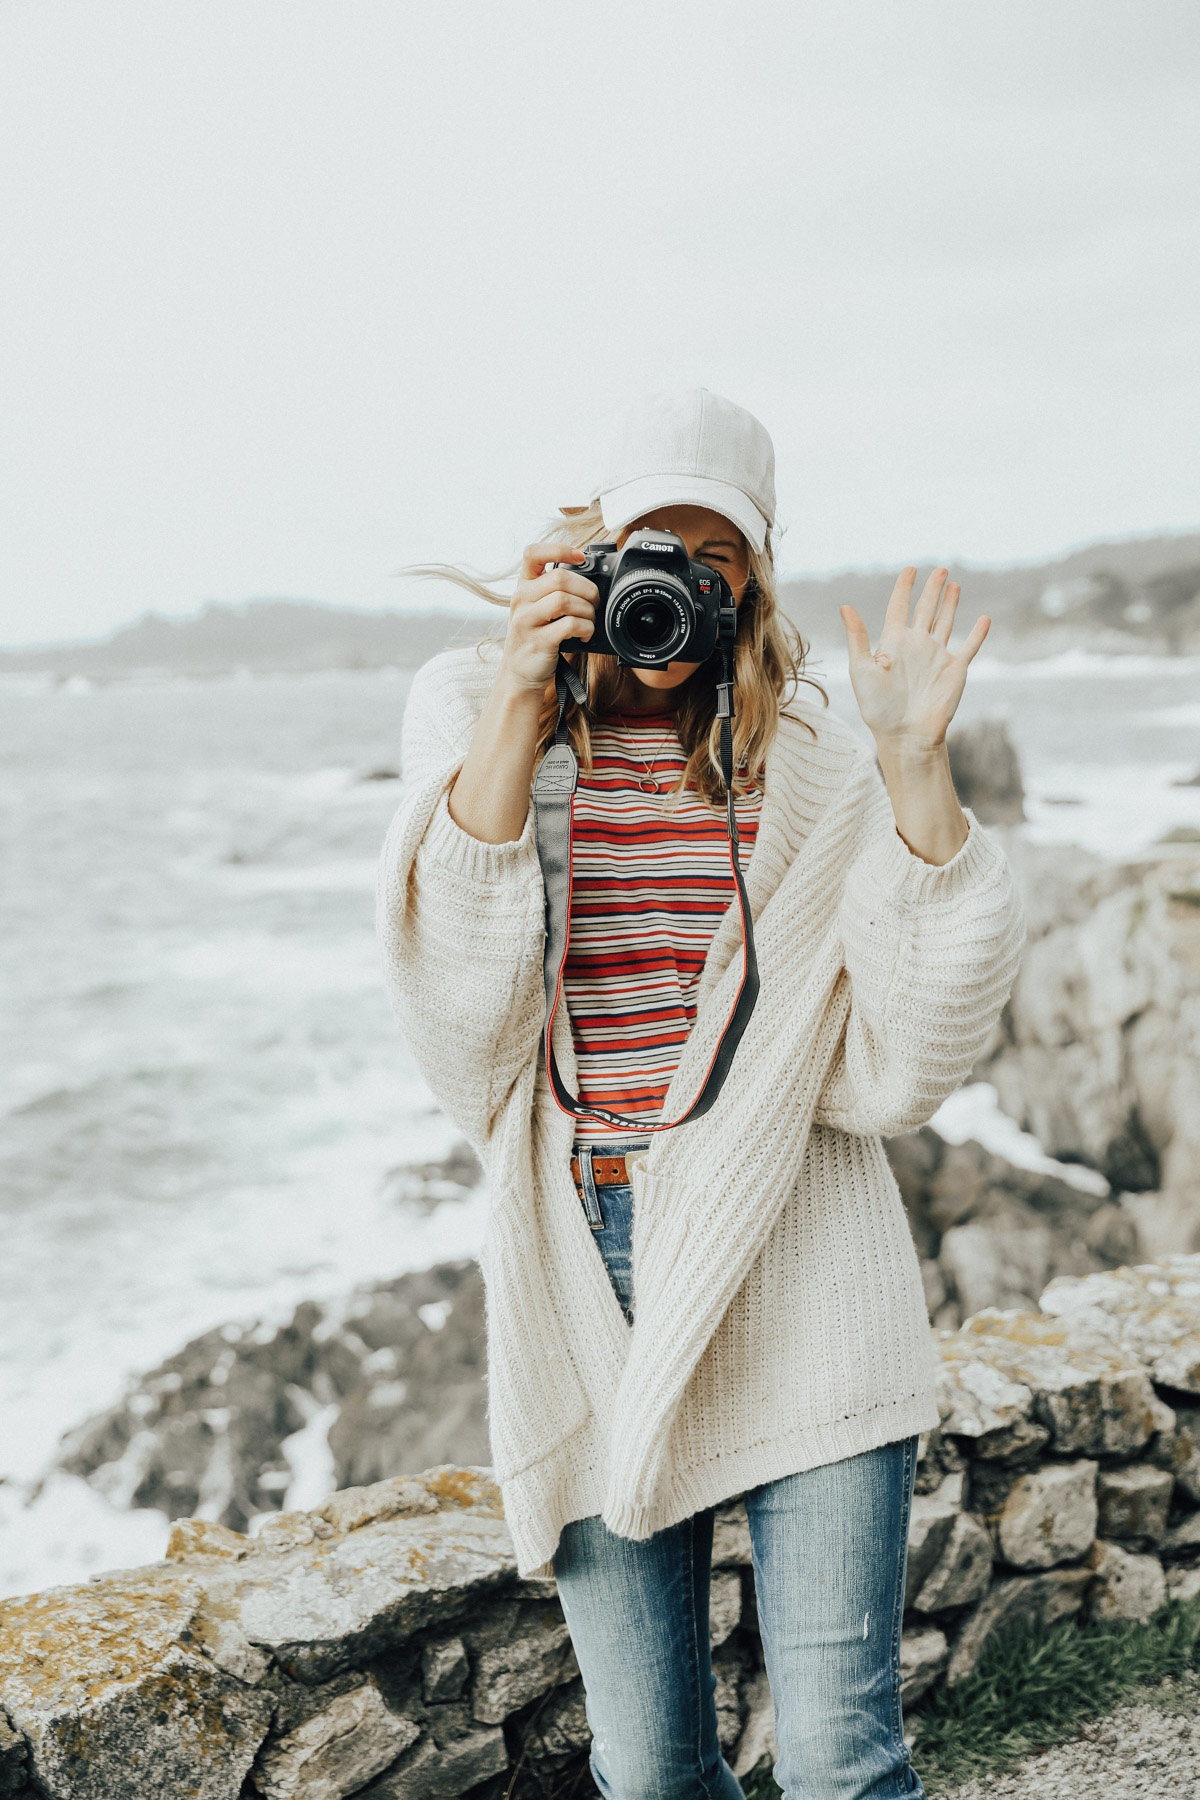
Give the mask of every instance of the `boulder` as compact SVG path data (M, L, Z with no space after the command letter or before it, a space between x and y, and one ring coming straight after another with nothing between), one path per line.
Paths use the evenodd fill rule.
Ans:
M1200 1254L1168 1256L1161 1265L1146 1265L1094 1274L1080 1279L1063 1278L1050 1283L1039 1304L1046 1315L1105 1334L1131 1358L1143 1363L1155 1382L1189 1393L1200 1393Z
M981 1599L990 1585L994 1553L991 1535L972 1514L963 1512L956 1516L949 1536L937 1561L915 1594L913 1604L920 1613L937 1614L972 1604Z
M742 1605L742 1584L739 1570L731 1569L712 1572L710 1579L709 1619L710 1623L710 1648L714 1649L725 1643L740 1621Z
M946 1667L949 1656L949 1648L946 1636L937 1628L927 1627L922 1629L904 1632L901 1639L900 1662L902 1704L906 1707L915 1703L933 1684Z
M1094 1572L1086 1568L1056 1569L1041 1575L1014 1577L995 1583L977 1609L968 1617L954 1645L947 1671L947 1681L953 1686L973 1672L986 1645L994 1634L1026 1623L1043 1628L1060 1619L1078 1614Z
M1125 867L1105 864L1076 849L1056 849L1014 841L1007 846L1024 898L1030 933L1013 993L990 1055L977 1072L996 1084L1003 1108L1035 1134L1050 1155L1092 1163L1125 1195L1122 1205L1138 1221L1139 1249L1118 1261L1149 1260L1200 1248L1200 1056L1200 917L1191 896L1200 889L1200 868L1194 847L1176 846L1171 856Z
M552 1692L546 1701L536 1709L528 1724L522 1730L522 1753L535 1765L542 1763L558 1766L585 1751L591 1743L591 1731L586 1712L586 1697L581 1679L576 1679Z
M1200 1551L1200 1512L1192 1512L1178 1520L1168 1531L1159 1546L1160 1553L1165 1560L1172 1561L1178 1560L1193 1561Z
M1181 1604L1186 1604L1200 1597L1200 1568L1186 1568L1175 1566L1166 1570L1166 1583L1168 1599Z
M28 1771L27 1747L24 1738L14 1730L4 1712L0 1709L0 1796L15 1796L26 1792L26 1778Z
M752 1566L752 1553L748 1519L743 1501L739 1499L724 1504L715 1510L712 1564L714 1568L733 1566Z
M732 1773L740 1780L766 1760L773 1766L778 1759L778 1749L775 1732L775 1715L773 1697L765 1670L759 1670L748 1685L746 1720L731 1760Z
M476 1659L470 1704L473 1717L482 1723L498 1724L515 1711L560 1684L571 1680L580 1673L566 1625L558 1606L546 1606L527 1618L520 1633L480 1651Z
M1019 759L1004 720L997 718L983 718L949 732L946 741L952 779L961 804L972 809L982 824L1013 825L1024 821L1024 792Z
M330 1705L269 1746L260 1756L252 1775L253 1785L267 1800L344 1800L387 1767L420 1736L420 1726L389 1711L376 1687L369 1682L332 1701Z
M965 1340L960 1332L936 1332L934 1345L939 1357L936 1380L940 1417L940 1435L958 1440L976 1457L1003 1461L1011 1459L1028 1460L1049 1441L1049 1429L1034 1422L1032 1389L1023 1382L1014 1380L997 1365L988 1345L975 1339ZM1007 1350L1001 1352L1005 1361L1012 1361Z
M360 1791L355 1800L444 1800L464 1793L508 1768L508 1752L502 1727L476 1729L440 1745L432 1735L425 1735L379 1778Z
M28 1745L29 1774L37 1788L58 1800L176 1800L184 1793L201 1800L235 1800L271 1722L273 1704L266 1694L230 1676L186 1642L204 1602L200 1589L182 1573L168 1568L110 1577L103 1583L57 1589L0 1603L0 1702Z
M489 1455L486 1423L483 1283L476 1263L460 1260L356 1290L341 1306L301 1305L288 1324L228 1324L194 1339L137 1382L118 1404L68 1435L59 1454L59 1467L88 1481L119 1506L154 1507L176 1521L198 1514L241 1533L255 1516L285 1507L297 1484L289 1440L306 1428L324 1436L333 1465L331 1486L365 1486L439 1463L482 1464ZM424 1186L462 1194L466 1189L428 1176Z
M1101 1539L1122 1541L1135 1540L1158 1541L1166 1534L1168 1512L1174 1481L1169 1472L1147 1464L1139 1464L1101 1470L1097 1478L1098 1529Z
M1180 1405L1175 1408L1175 1427L1163 1445L1162 1463L1170 1472L1180 1492L1194 1503L1200 1505L1200 1407Z
M1149 1554L1134 1554L1113 1543L1096 1542L1088 1560L1096 1575L1087 1591L1086 1602L1090 1618L1105 1620L1131 1620L1146 1623L1166 1601L1166 1582L1162 1566L1157 1557Z
M457 1700L461 1694L469 1674L469 1663L465 1647L460 1636L428 1641L422 1650L422 1679L423 1697L428 1705Z
M256 1558L229 1576L231 1598L246 1636L302 1681L318 1682L427 1625L460 1614L469 1595L507 1582L515 1571L515 1560L506 1527L492 1513L454 1510L413 1518L400 1518L362 1527L347 1538L301 1548L284 1556Z
M905 1591L905 1607L913 1604L917 1594L940 1561L960 1514L960 1508L937 1495L929 1496L915 1495L912 1502L909 1525Z
M1047 1569L1083 1556L1095 1541L1098 1515L1096 1496L1097 1463L1088 1461L1063 1464L1048 1464L1017 1478L1000 1512L992 1522L1000 1554L1009 1565L1024 1570Z
M1029 1313L988 1309L968 1320L957 1333L936 1336L940 1362L939 1398L943 1431L967 1440L978 1457L1019 1461L1045 1443L1061 1454L1130 1456L1145 1446L1160 1420L1157 1402L1147 1372L1125 1348L1087 1322Z
M973 1140L951 1145L930 1127L888 1141L887 1152L901 1192L919 1256L930 1318L941 1328L954 1329L966 1315L986 1307L1036 1309L1038 1295L1052 1277L1081 1275L1129 1260L1137 1253L1137 1228L1120 1203L1105 1194L1103 1181L1093 1176L1083 1187L1051 1173L1020 1168Z

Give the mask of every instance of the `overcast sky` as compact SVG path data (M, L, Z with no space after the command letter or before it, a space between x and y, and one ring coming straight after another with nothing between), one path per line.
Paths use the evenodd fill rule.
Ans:
M951 556L989 562L1040 557L1090 539L1200 524L1200 9L1193 0L767 0L441 1L416 7L401 0L0 0L0 424L3 642L92 634L152 608L176 614L213 599L285 594L359 605L432 604L438 590L399 585L390 572L413 557L502 563L558 503L583 500L615 414L641 391L699 382L751 406L776 440L784 567L796 571Z

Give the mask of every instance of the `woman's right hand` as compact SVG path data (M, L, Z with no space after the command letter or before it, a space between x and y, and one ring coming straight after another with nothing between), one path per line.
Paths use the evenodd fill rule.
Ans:
M560 643L569 638L590 639L594 631L595 606L600 594L595 584L567 567L547 568L549 563L578 563L584 561L584 552L557 542L528 544L522 555L521 575L512 598L500 672L512 689L542 695L555 674Z

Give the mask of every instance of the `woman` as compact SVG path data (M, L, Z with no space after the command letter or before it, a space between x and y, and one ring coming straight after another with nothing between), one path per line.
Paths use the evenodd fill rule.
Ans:
M593 503L524 554L502 649L445 652L417 674L403 724L407 796L388 837L381 871L380 922L392 1002L424 1074L485 1161L493 1201L482 1260L488 1289L489 1412L493 1459L522 1574L554 1573L585 1683L596 1784L614 1800L739 1795L718 1743L706 1620L714 1505L745 1493L763 1646L776 1710L779 1784L786 1795L843 1800L923 1792L902 1737L898 1662L908 1519L919 1433L936 1424L931 1346L917 1263L880 1137L918 1128L970 1072L1013 982L1023 931L1006 860L955 796L943 740L989 622L981 618L956 654L948 647L959 591L936 569L910 614L913 568L898 579L875 654L858 613L842 607L855 696L878 747L879 773L855 736L799 690L802 664L776 608L769 537L774 508L771 440L751 415L702 389L649 400L627 422ZM691 556L721 571L737 599L735 797L762 986L719 1099L704 1116L668 1131L701 1087L742 976L717 753L713 667L618 668L612 658L587 658L588 708L567 708L582 773L576 800L571 953L551 1044L569 1090L632 1121L624 1133L556 1106L542 1056L544 896L531 819L530 782L556 722L553 682L561 642L591 637L597 588L574 570L584 544L641 526L678 533Z

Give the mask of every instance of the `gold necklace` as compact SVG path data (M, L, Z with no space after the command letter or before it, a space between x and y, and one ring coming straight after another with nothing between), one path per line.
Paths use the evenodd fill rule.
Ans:
M675 730L673 718L668 732L654 751L649 762L633 744L629 745L634 755L642 762L646 773L644 777L636 777L637 783L643 792L658 793L661 789L661 782L654 774L652 763L658 759ZM617 716L629 731L638 729L618 712Z

